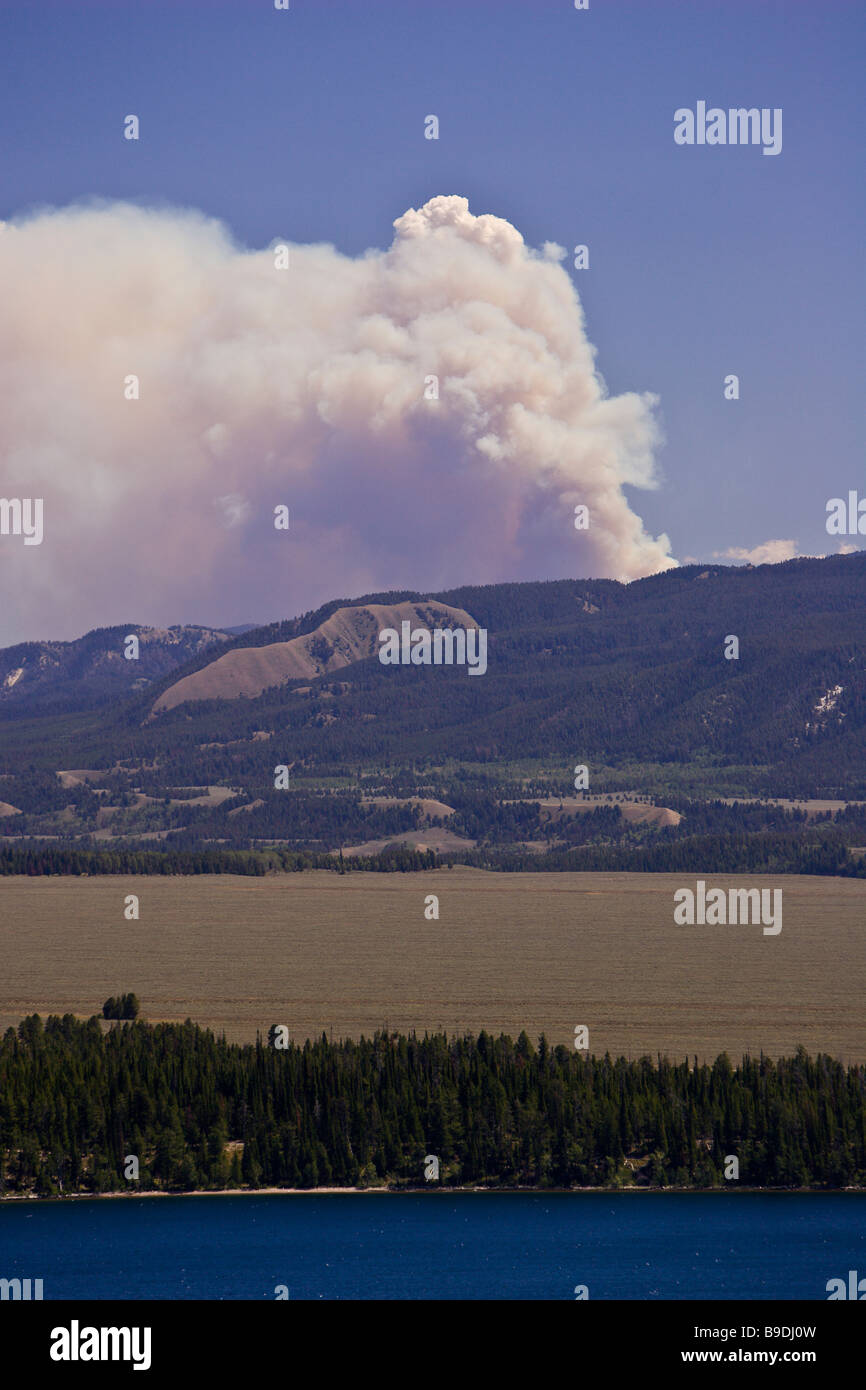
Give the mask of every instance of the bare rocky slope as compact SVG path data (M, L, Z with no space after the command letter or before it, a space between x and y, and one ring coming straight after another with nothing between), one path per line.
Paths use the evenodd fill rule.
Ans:
M257 697L265 690L295 679L314 679L375 655L379 649L379 633L386 628L399 630L403 621L430 629L446 627L467 629L477 627L476 621L465 611L440 602L426 601L340 607L311 633L264 646L234 648L168 687L154 704L154 714L189 701Z

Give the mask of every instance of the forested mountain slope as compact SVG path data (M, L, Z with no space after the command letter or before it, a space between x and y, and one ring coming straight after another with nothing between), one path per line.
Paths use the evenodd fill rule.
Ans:
M0 799L21 808L42 777L53 788L59 769L100 769L155 798L191 787L224 786L249 799L274 796L274 766L283 763L307 784L379 774L421 785L432 769L463 767L470 781L484 764L497 779L506 768L545 769L563 790L570 786L573 767L635 769L632 786L646 787L639 769L651 767L673 787L687 788L675 770L743 768L738 785L779 795L857 797L866 796L866 553L758 567L691 566L628 584L580 580L458 588L435 596L408 592L336 600L316 612L220 641L136 692L94 710L54 714L22 699L20 718L0 722ZM286 642L322 627L338 609L401 604L445 604L474 620L488 632L487 671L473 680L464 666L382 666L374 654L333 671L286 680L257 696L183 703L152 715L164 692L232 652ZM738 658L726 658L735 636Z

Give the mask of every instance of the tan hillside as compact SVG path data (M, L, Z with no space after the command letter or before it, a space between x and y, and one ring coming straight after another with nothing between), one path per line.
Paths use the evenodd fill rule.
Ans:
M388 807L407 805L418 805L428 824L432 817L446 818L454 813L454 808L436 799L415 797L407 798L380 796L362 797L362 801L366 804Z
M403 832L390 837L367 841L355 846L343 847L342 853L344 858L364 857L381 853L387 846L395 844L422 852L433 849L440 853L446 853L473 848L477 842L473 839L466 838L448 830L436 827L423 830Z
M155 703L153 713L172 708L187 701L259 696L266 689L294 679L318 677L374 655L379 650L378 637L383 628L396 628L399 632L401 622L408 620L415 626L473 628L478 625L465 611L437 602L427 601L416 603L406 602L393 605L372 604L341 608L310 634L260 647L235 649L225 653L200 670L183 678L167 689Z
M79 769L77 770L58 770L56 774L60 781L62 787L66 789L82 785L89 782L95 782L107 776L107 770L91 769Z
M536 800L541 808L548 812L548 818L554 822L577 813L590 811L599 806L618 805L624 819L633 823L646 823L658 826L677 826L682 819L682 814L666 807L626 799L617 803L611 794L604 794L600 796L580 798L570 797L528 798L529 802Z

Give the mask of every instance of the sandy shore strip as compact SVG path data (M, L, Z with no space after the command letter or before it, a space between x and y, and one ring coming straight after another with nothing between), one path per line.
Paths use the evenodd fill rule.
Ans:
M299 1189L281 1187L170 1191L156 1190L107 1192L103 1193L73 1192L43 1198L33 1193L0 1195L0 1205L17 1202L82 1201L101 1199L120 1199L238 1196L305 1196L350 1195L476 1195L480 1194L501 1195L514 1194L543 1196L577 1194L604 1194L611 1196L633 1193L679 1193L685 1195L735 1195L730 1188L706 1188L636 1185L614 1189L604 1186L589 1186L565 1188L446 1186L436 1186L427 1188L413 1187L322 1187ZM848 1192L866 1195L866 1186L852 1186L836 1188L789 1187L785 1188L745 1186L737 1188L737 1194L789 1195L804 1194L819 1195Z

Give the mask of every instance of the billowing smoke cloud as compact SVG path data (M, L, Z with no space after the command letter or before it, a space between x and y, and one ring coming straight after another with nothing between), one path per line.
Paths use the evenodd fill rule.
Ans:
M826 558L825 554L804 556L800 553L798 541L786 539L772 539L751 548L739 547L730 547L722 551L713 552L713 558L755 565L778 564L796 558ZM855 545L846 543L837 543L836 554L853 554L858 549ZM686 557L684 563L699 563L694 557Z
M798 543L794 540L784 539L773 539L760 544L750 549L742 547L731 547L719 552L714 552L714 558L757 565L781 563L797 557L799 553Z
M577 296L555 245L535 253L502 218L472 215L462 197L439 197L397 219L392 247L350 259L327 245L291 246L286 270L272 247L255 253L236 247L224 226L195 213L116 204L55 209L4 227L0 236L0 496L44 498L44 541L27 547L20 537L0 536L3 623L0 641L76 635L92 626L129 621L226 623L289 616L330 598L404 586L430 591L468 582L588 575L633 579L672 565L667 537L648 537L622 488L655 486L653 397L630 393L610 398L596 369ZM290 530L274 529L274 507L289 507ZM576 505L589 508L589 529L574 529ZM125 399L125 382L137 376L140 399Z

